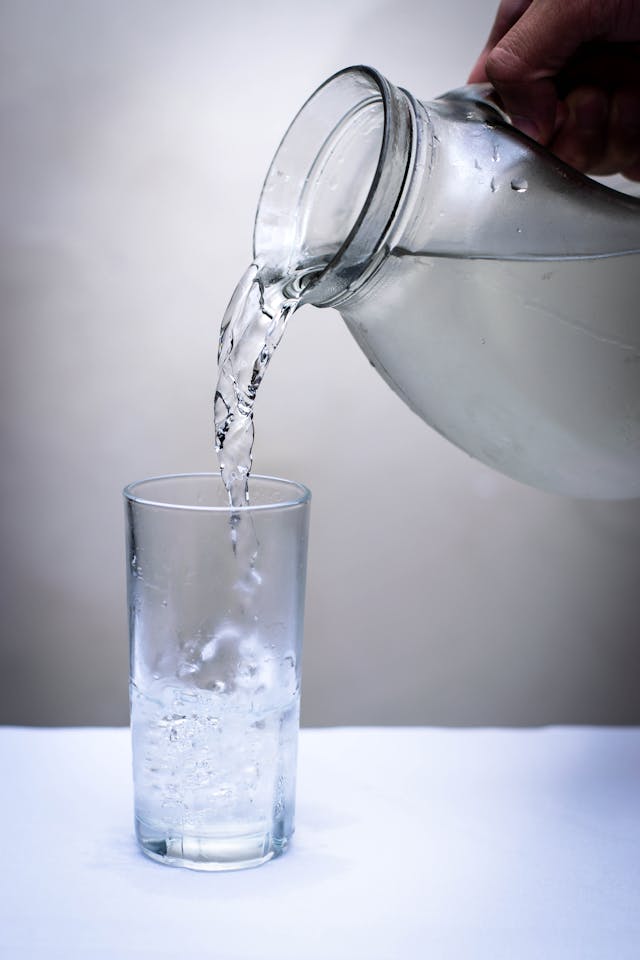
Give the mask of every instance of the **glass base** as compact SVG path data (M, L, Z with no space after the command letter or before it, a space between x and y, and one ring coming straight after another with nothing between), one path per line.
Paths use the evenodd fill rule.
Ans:
M227 836L161 835L159 831L136 818L136 834L139 845L144 854L155 861L168 865L209 872L239 870L258 866L281 855L288 849L289 839L275 840L272 833L236 836Z

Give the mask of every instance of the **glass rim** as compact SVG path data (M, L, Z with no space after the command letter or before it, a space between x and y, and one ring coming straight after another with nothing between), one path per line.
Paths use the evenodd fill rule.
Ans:
M311 490L298 481L266 475L250 475L249 481L264 481L268 483L292 488L298 491L298 496L283 501L254 504L250 502L239 506L233 506L229 503L218 505L209 505L169 502L154 499L136 494L135 489L146 484L153 484L160 481L185 480L199 478L215 478L222 484L220 472L192 472L150 476L127 484L122 491L124 499L129 503L172 510L227 514L250 512L275 511L304 505L311 501Z

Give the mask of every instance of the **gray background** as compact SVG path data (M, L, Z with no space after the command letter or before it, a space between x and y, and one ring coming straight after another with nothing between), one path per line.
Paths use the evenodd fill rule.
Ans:
M463 82L493 20L494 0L420 0L239 3L99 0L3 1L0 10L1 242L1 352L2 608L0 722L39 724L124 723L127 718L127 651L121 486L152 473L213 469L211 410L219 322L235 282L250 258L252 220L261 181L282 133L302 101L330 72L352 63L369 62L425 100ZM420 422L376 376L334 312L306 308L294 317L266 380L257 408L256 471L289 476L309 484L314 494L305 645L304 723L535 724L549 722L640 723L639 677L640 502L606 504L565 500L525 488L472 461Z

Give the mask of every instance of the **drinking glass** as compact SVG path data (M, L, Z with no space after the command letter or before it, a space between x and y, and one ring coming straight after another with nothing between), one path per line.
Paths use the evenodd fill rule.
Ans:
M258 865L286 851L293 832L300 683L300 667L310 493L301 483L266 477L250 478L250 504L231 508L219 474L187 474L152 478L131 484L124 490L127 524L127 571L131 661L130 688L136 835L144 854L161 862L203 870L223 870Z

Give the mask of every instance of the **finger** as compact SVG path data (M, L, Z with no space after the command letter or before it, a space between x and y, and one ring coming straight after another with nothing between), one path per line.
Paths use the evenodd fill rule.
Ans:
M620 171L636 162L638 117L640 110L640 50L637 44L607 43L584 44L556 78L556 87L560 96L565 96L567 106L556 136L551 142L551 148L573 165L588 172L604 175ZM597 117L589 116L589 110L597 110L597 104L591 107L582 101L588 96L585 89L594 87L604 92L609 102L607 127L603 131ZM577 120L576 105L586 118L584 139L586 144L582 145L583 133ZM596 149L593 139L602 135L601 150ZM560 106L565 109L565 103L560 100Z
M573 0L533 0L520 18L489 54L485 63L485 71L501 96L507 110L515 124L542 143L548 143L554 133L557 99L554 79L584 41L592 39L596 25L595 17L589 12L594 6Z
M607 94L598 87L583 86L572 91L565 99L563 121L550 145L550 149L559 157L573 167L583 172L610 172L604 169L611 161L607 154L609 143L609 123L610 103Z
M486 74L498 91L515 124L543 143L548 143L553 134L557 105L553 81L580 48L594 40L627 43L640 39L640 4L635 0L620 0L614 5L603 3L586 3L582 0L532 0L520 18L489 54L484 65Z
M622 171L621 171L626 178L635 181L640 181L640 163L637 164Z
M550 146L553 152L566 162L583 172L599 175L608 175L621 172L630 179L639 179L640 169L640 85L634 84L618 89L609 97L601 89L584 86L572 91L564 102L565 112L562 124Z
M501 37L496 37L492 54L500 50L494 72L499 74L499 82L512 83L532 81L557 74L583 44L616 44L624 55L624 49L637 60L637 49L633 42L640 40L640 4L635 0L620 0L616 3L590 2L583 0L531 0L522 10L520 15Z
M639 179L639 177L630 175L636 168L640 168L640 85L622 87L612 96L609 126L609 158L615 169L611 172L621 171L632 179Z
M490 52L502 38L513 26L522 15L526 8L531 4L532 0L502 0L497 11L496 16L487 41L467 80L471 83L483 82L488 79L485 70L485 62Z
M565 65L556 77L556 86L560 97L566 96L571 90L580 86L598 86L611 94L624 87L637 87L640 92L640 43L605 42L592 42L583 44L576 53Z
M487 42L487 46L494 47L502 38L515 24L534 0L502 0L497 11L495 19Z

